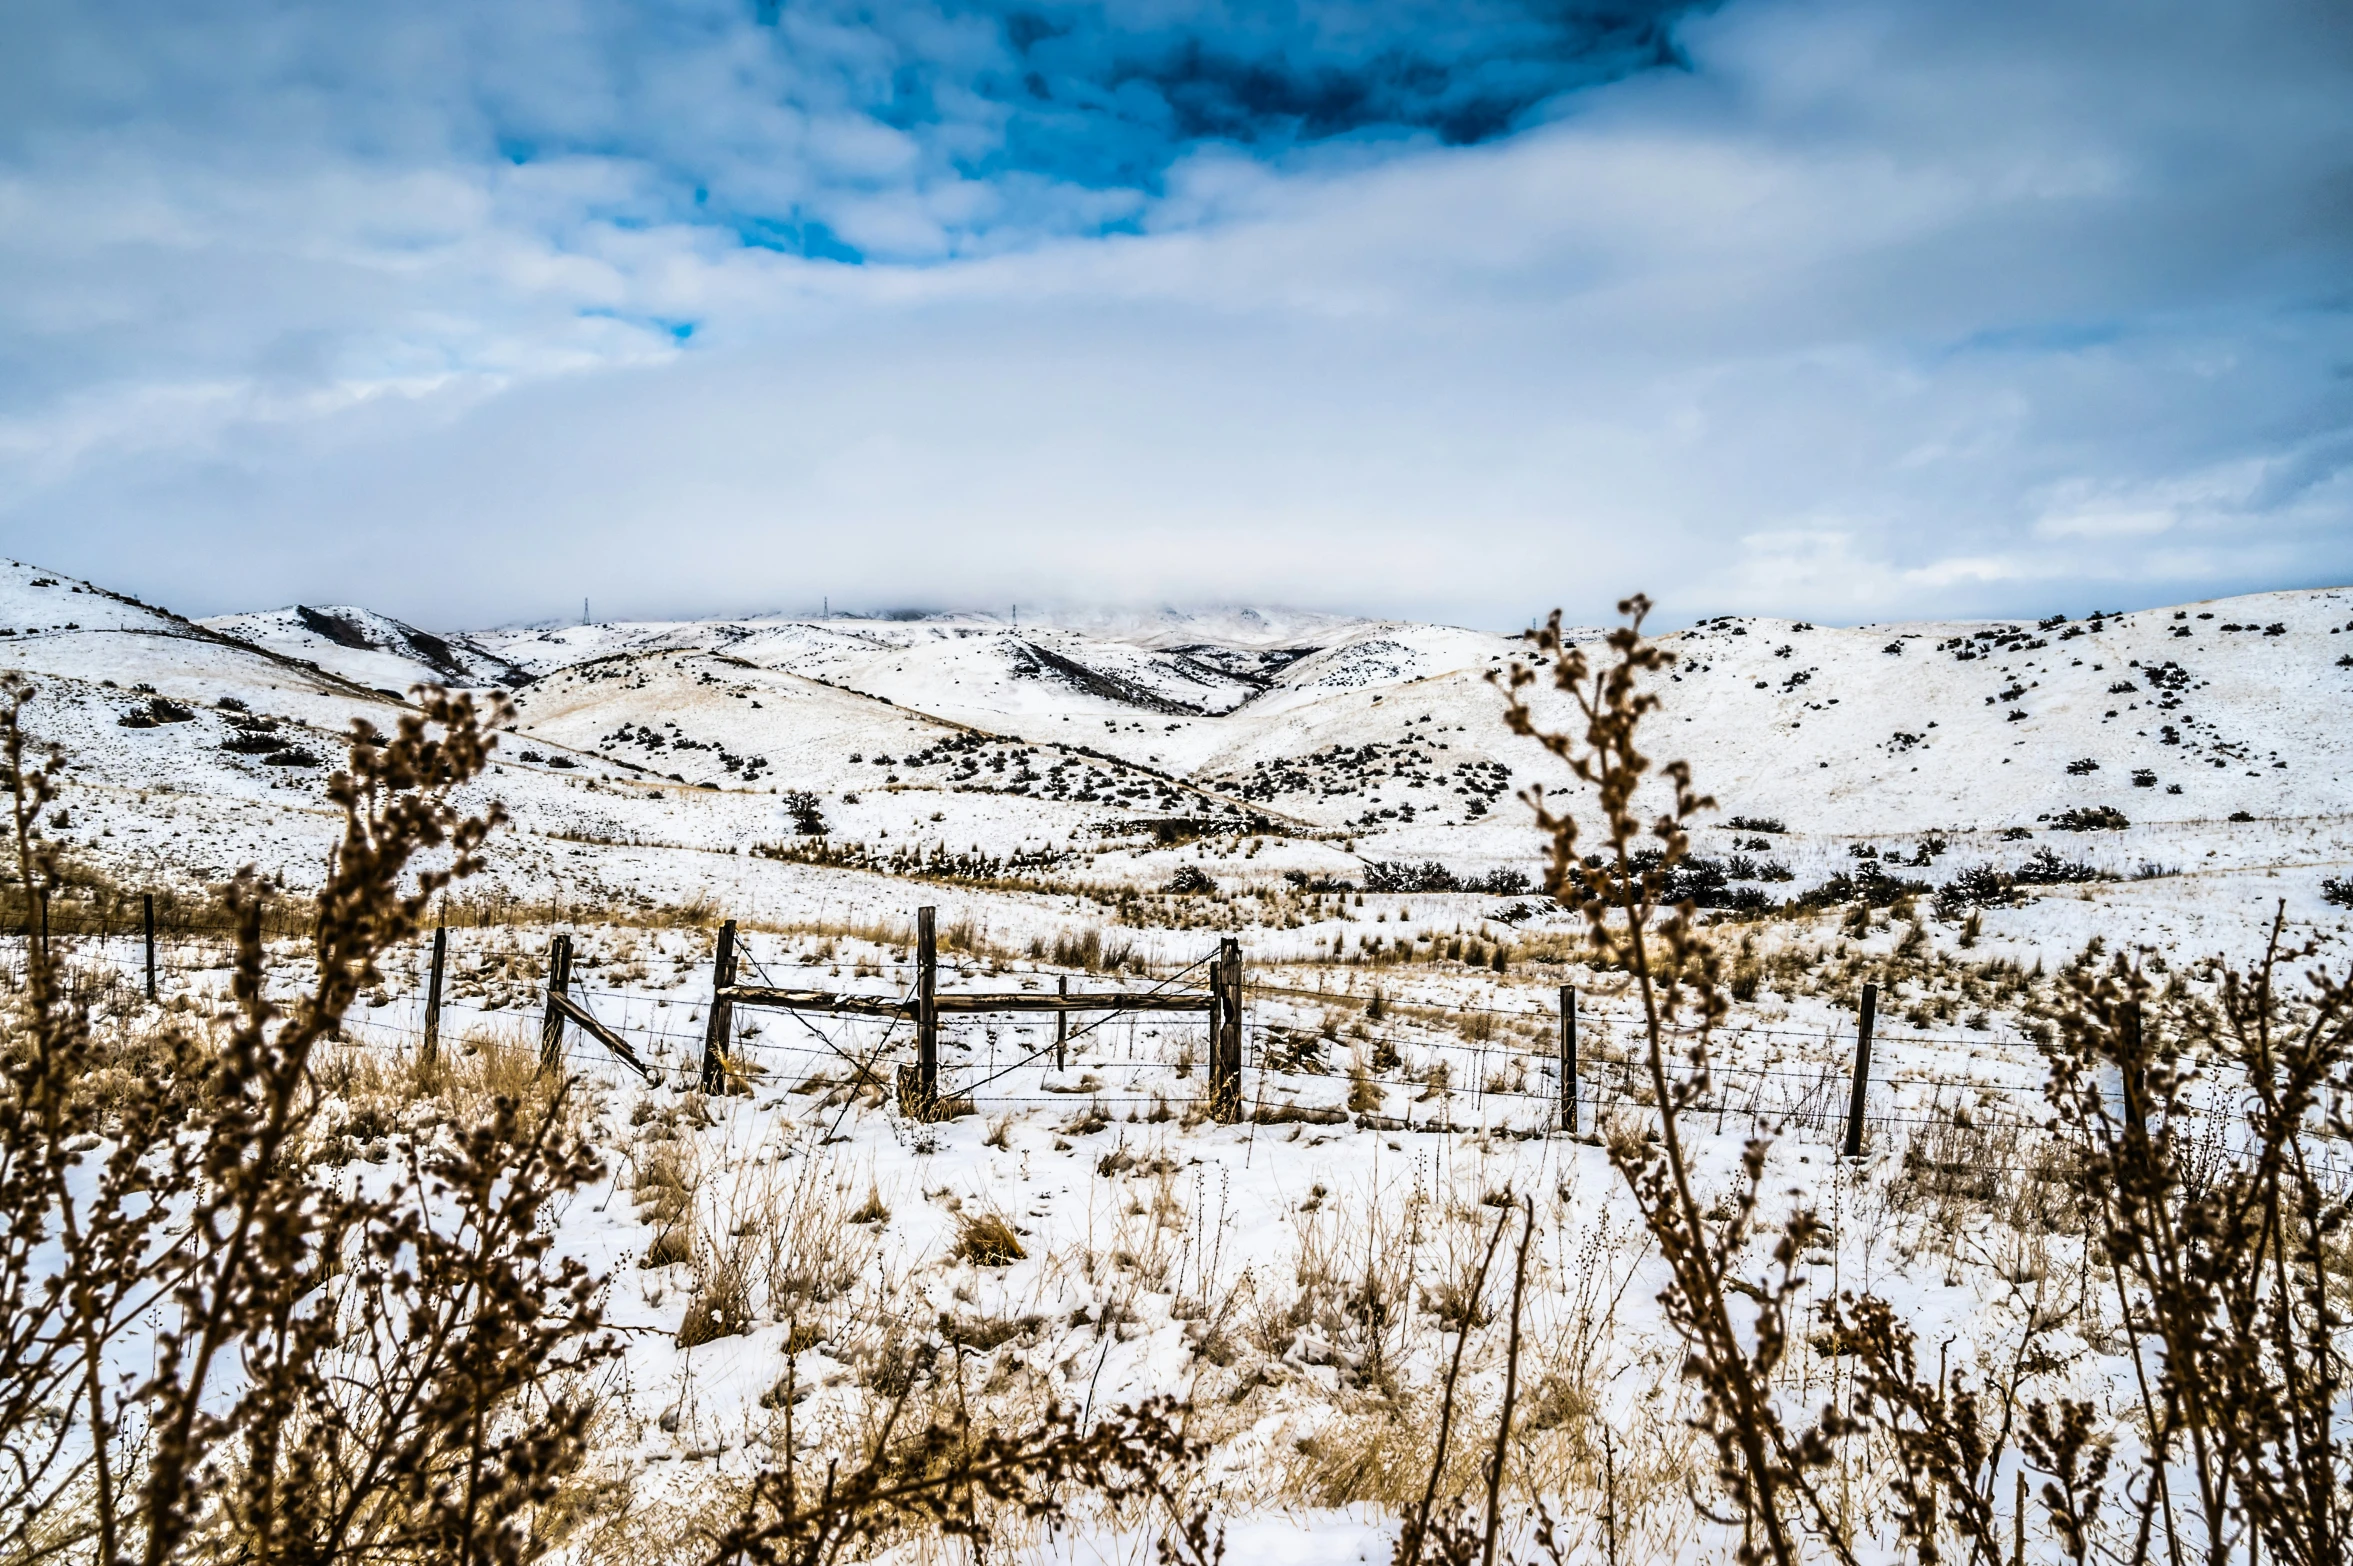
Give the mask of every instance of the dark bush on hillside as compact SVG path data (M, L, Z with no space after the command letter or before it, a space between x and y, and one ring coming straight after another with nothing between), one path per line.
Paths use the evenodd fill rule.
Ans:
M191 721L195 715L190 708L164 697L154 695L147 702L120 715L117 721L120 726L132 728L151 728L159 725Z
M1531 891L1534 886L1530 877L1524 870L1508 867L1500 867L1491 871L1487 875L1465 883L1466 890L1497 896L1522 896Z
M2124 830L2130 826L2130 821L2121 811L2112 806L2072 808L2053 817L2050 823L2055 829L2074 832L2101 830Z
M1901 898L1930 892L1930 887L1924 882L1891 876L1875 862L1864 861L1852 872L1841 871L1820 885L1798 895L1792 902L1795 907L1811 911L1854 903L1875 908L1889 906Z
M1772 899L1754 886L1733 886L1728 863L1692 854L1661 872L1661 851L1647 848L1629 855L1629 863L1636 876L1656 878L1655 902L1663 906L1689 902L1700 909L1760 911L1772 905ZM1604 869L1600 856L1588 856L1588 868Z
M1427 861L1418 866L1400 862L1374 861L1367 863L1364 890L1371 892L1450 892L1464 889L1462 882L1446 867L1435 861Z
M1965 910L1989 906L2004 906L2014 901L2013 879L1997 867L1986 865L1965 867L1937 891L1934 907L1939 918L1958 918Z
M2095 758L2082 758L2068 763L2065 770L2071 776L2087 775L2098 770L2100 765Z
M814 793L806 791L794 791L783 795L782 804L792 818L795 833L806 836L820 836L828 833L829 827Z
M2052 885L2080 883L2105 878L2103 872L2088 863L2064 860L2052 849L2043 846L2013 873L2013 880L2020 885Z
M1355 883L1325 874L1313 874L1296 869L1283 872L1283 878L1293 889L1301 892L1325 894L1354 892L1360 889Z
M1785 835L1788 829L1780 818L1768 817L1753 817L1736 815L1729 818L1723 825L1733 830Z
M1664 903L1693 902L1695 906L1711 908L1723 906L1723 900L1729 891L1729 878L1722 862L1692 855L1667 871L1663 877L1659 900ZM1650 862L1637 867L1647 874L1657 871L1658 854L1653 850L1644 856Z
M1168 893L1176 895L1215 895L1218 889L1215 881L1196 865L1187 864L1179 867L1166 884L1164 890Z
M2336 906L2353 908L2353 881L2333 877L2322 880L2321 895L2326 902Z
M2243 810L2235 810L2228 815L2227 820L2234 823L2244 823L2251 822L2255 819L2251 812Z

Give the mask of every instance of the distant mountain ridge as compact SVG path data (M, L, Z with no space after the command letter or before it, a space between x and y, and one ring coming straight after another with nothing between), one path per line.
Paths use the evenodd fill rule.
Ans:
M346 605L298 606L215 617L198 622L213 630L291 657L302 658L363 685L400 696L419 682L467 688L518 688L531 680L531 673L461 635L439 635L367 609Z
M1558 764L1508 728L1493 678L1530 649L1516 637L1398 620L1124 615L1112 635L980 616L910 620L762 618L554 626L444 636L350 605L305 605L196 623L30 566L0 562L0 661L42 686L40 721L106 787L212 799L243 834L264 818L306 831L294 809L330 759L351 717L384 728L419 681L509 689L518 709L489 786L543 837L515 840L518 864L558 843L650 840L744 854L796 833L775 796L813 797L836 838L881 854L932 848L977 855L1102 843L1174 816L1261 823L1303 874L1348 876L1356 861L1534 872L1539 848L1518 791L1560 781ZM1659 762L1683 758L1721 809L1702 839L1733 874L1786 869L1801 886L1900 858L1904 877L1931 883L1963 862L2005 863L2045 849L2124 878L2233 864L2344 868L2353 858L2353 590L2314 588L2097 617L1833 627L1760 617L1716 617L1659 639L1676 660L1651 685L1662 699L1643 746ZM129 809L111 821L118 838L155 826L155 812ZM1563 697L1539 683L1547 721L1573 723Z

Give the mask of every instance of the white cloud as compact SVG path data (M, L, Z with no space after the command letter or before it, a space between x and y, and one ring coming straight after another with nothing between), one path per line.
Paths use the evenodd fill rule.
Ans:
M696 70L633 85L582 36L499 82L589 126L620 112L668 115L657 149L505 161L482 155L460 93L379 104L378 147L304 134L332 107L290 90L198 135L166 122L15 140L0 195L0 546L204 612L304 596L365 599L440 624L552 611L586 593L616 610L1042 597L1266 598L1516 622L1559 599L1587 618L1639 585L1674 615L1753 607L1828 618L2059 607L2353 575L2353 317L2341 288L2353 251L2341 198L2353 120L2342 29L2290 3L1933 7L1736 0L1685 32L1696 69L1585 93L1542 127L1477 149L1332 147L1271 162L1203 151L1173 169L1165 198L960 174L915 139L851 110L783 106L771 56L695 55ZM839 238L896 259L853 268L761 249L675 200L677 166L707 167L714 187L821 201ZM837 30L807 46L875 72L859 36ZM416 33L414 73L470 44ZM479 569L454 583L433 550L466 550ZM382 560L363 583L333 576L354 555ZM1138 232L1075 237L1126 215Z

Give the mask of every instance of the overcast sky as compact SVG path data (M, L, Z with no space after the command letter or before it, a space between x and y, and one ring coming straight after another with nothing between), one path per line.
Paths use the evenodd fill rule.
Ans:
M2340 0L1733 0L1708 8L1634 0L1117 0L1104 4L828 0L410 0L384 7L283 0L16 0L0 10L0 550L201 614L303 601L359 603L442 629L576 614L585 595L597 616L1034 603L1279 603L1511 626L1556 603L1585 620L1640 587L1674 620L1739 610L1836 620L2088 610L2353 579L2353 7Z

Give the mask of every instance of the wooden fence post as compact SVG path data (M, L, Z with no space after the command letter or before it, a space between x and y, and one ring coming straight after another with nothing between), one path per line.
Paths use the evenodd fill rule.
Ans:
M1561 1127L1573 1136L1578 1128L1577 1063L1577 991L1572 987L1563 985L1560 991L1560 1045Z
M1211 1110L1214 1115L1221 1109L1222 1075L1222 1031L1221 1020L1225 997L1221 958L1214 957L1209 960L1206 978L1207 1077Z
M143 894L143 925L145 952L145 984L147 1000L152 1003L157 1000L157 982L154 901L152 893Z
M1212 992L1217 996L1211 1044L1211 1106L1214 1117L1229 1122L1239 1119L1241 1110L1242 1001L1243 975L1238 938L1221 938L1219 956L1213 968Z
M726 1058L732 1039L732 1002L723 997L723 992L736 982L736 946L737 922L731 919L723 923L718 934L714 957L713 997L707 1018L706 1045L701 1065L699 1088L706 1096L724 1091Z
M1862 1151L1864 1121L1877 993L1876 983L1867 983L1863 986L1858 1021L1858 1037L1844 1150L1846 1158L1860 1158Z
M436 1060L437 1054L447 946L446 927L438 924L434 933L425 1008L421 1058L428 1066Z
M917 910L917 998L918 1087L927 1115L938 1100L938 1044L936 909L926 905Z
M558 932L551 939L548 955L547 1003L542 1032L541 1068L545 1071L556 1064L562 1048L564 1015L555 997L568 990L571 955L571 939L567 933Z
M1068 1011L1059 1009L1056 1013L1055 1058L1055 1068L1058 1073L1067 1069L1066 1048L1068 1032ZM1058 996L1066 999L1068 994L1068 975L1058 976Z
M1229 1078L1234 1095L1237 1118L1241 1109L1244 1041L1244 1001L1245 973L1238 940L1232 942L1227 966L1228 998L1227 1013Z

